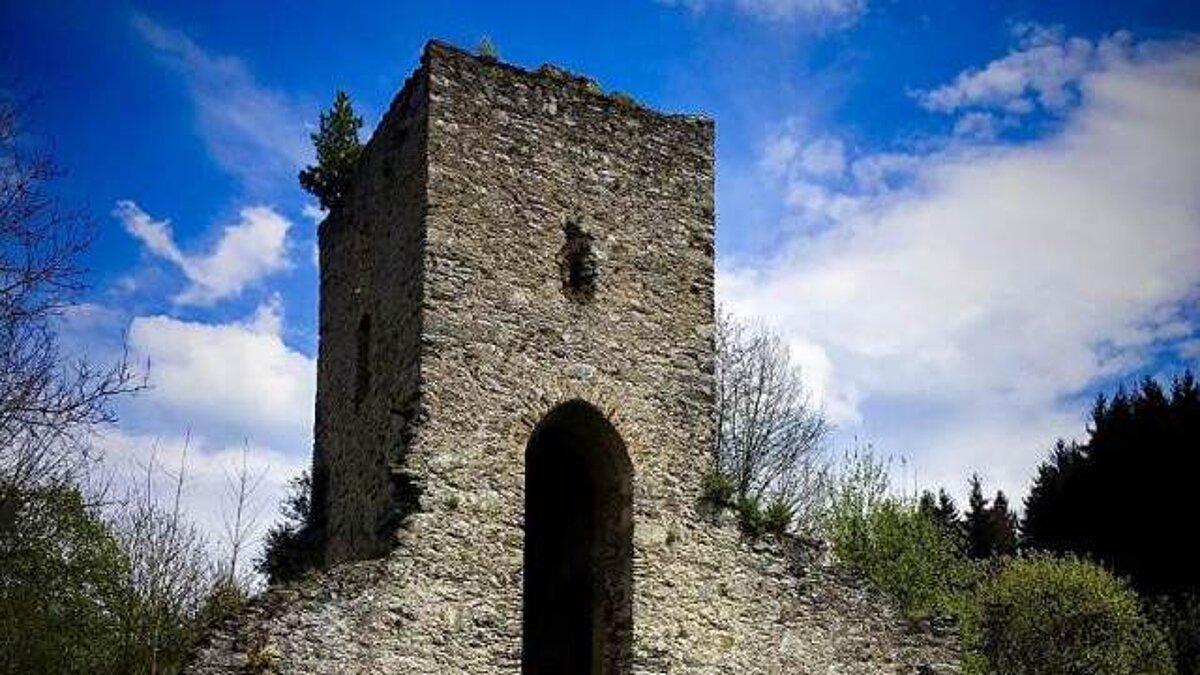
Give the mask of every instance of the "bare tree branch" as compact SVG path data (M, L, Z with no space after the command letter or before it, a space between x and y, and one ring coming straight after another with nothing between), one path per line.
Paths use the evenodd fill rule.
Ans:
M224 543L227 549L227 558L223 561L220 573L224 581L246 591L253 585L252 572L244 572L241 565L244 549L249 545L261 515L261 506L255 497L266 476L265 468L253 473L249 465L249 444L244 440L239 467L235 473L225 472L227 499L223 516L223 531Z
M802 525L807 525L818 503L827 468L823 453L823 443L831 428L821 410L813 404L787 346L778 335L761 326L749 326L722 312L718 317L716 335L716 416L717 440L713 465L732 481L736 500L773 500L785 503Z
M116 397L146 387L125 354L114 364L100 365L85 359L64 362L53 323L86 287L86 271L80 260L93 241L94 225L85 213L63 209L48 189L48 183L62 173L46 155L29 150L19 128L19 110L9 101L0 100L0 480L19 487L74 483L96 459L90 440L95 429L116 419L112 405Z

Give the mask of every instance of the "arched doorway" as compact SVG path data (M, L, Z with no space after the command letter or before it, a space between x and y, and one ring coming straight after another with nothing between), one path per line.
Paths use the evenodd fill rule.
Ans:
M603 415L590 404L577 400L559 405L538 424L526 448L524 585L522 671L525 675L615 675L629 672L632 632L632 513L631 466L621 437Z

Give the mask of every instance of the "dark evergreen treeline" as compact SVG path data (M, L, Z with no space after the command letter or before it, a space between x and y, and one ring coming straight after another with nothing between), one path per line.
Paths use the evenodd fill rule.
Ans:
M976 560L1023 555L1051 554L1092 560L1129 583L1140 595L1145 613L1162 629L1171 645L1179 674L1200 674L1200 575L1190 551L1200 516L1200 502L1193 490L1200 472L1200 390L1192 373L1186 370L1166 387L1148 377L1132 388L1120 387L1114 395L1097 397L1083 442L1058 441L1047 460L1039 466L1019 523L1002 491L988 503L979 476L971 476L968 509L962 515L946 491L922 493L919 510L954 536L967 556Z
M1149 594L1170 594L1197 589L1197 569L1193 557L1183 554L1200 512L1194 490L1200 470L1200 390L1189 371L1176 378L1168 391L1148 378L1134 391L1119 390L1110 398L1100 396L1092 411L1087 440L1080 444L1059 442L1050 459L1039 467L1035 483L1025 503L1023 542L1027 547L1056 552L1072 552L1101 560L1118 574L1128 577L1137 590Z

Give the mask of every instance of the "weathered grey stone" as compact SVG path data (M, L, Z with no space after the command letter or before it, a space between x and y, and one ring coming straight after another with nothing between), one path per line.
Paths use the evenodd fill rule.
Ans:
M209 635L186 672L387 673L495 673L521 670L527 516L527 460L550 431L592 444L609 459L588 471L614 474L605 486L589 560L598 567L595 603L613 616L599 625L593 673L817 673L942 672L957 662L954 638L913 629L880 597L830 564L820 547L791 539L752 545L743 540L728 515L702 513L699 490L713 439L713 124L700 117L655 114L625 97L603 95L594 82L549 66L532 73L432 42L369 143L347 204L320 226L321 294L314 498L325 532L327 570L302 582L271 590ZM591 249L582 267L564 272L564 251L578 250L584 234ZM571 406L576 426L549 424Z

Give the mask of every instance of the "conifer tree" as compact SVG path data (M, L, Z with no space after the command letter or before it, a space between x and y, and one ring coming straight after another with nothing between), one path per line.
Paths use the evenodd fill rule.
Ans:
M973 474L970 480L969 509L966 514L967 551L969 556L976 559L982 559L989 558L992 554L992 526L991 515L988 503L983 495L981 478L977 474Z
M990 519L989 545L991 555L1010 556L1016 552L1017 540L1017 520L1015 514L1009 510L1008 501L1003 491L998 490L989 511Z
M363 147L358 135L363 120L355 113L348 95L343 91L339 90L330 109L321 114L319 130L310 135L316 150L316 165L311 165L300 172L299 179L302 188L317 197L323 209L333 210L339 207L346 196Z
M952 497L943 489L939 489L937 509L938 520L948 527L956 528L960 527L960 515Z
M936 495L931 490L925 490L919 500L918 507L921 513L937 524L946 532L956 539L961 539L962 525L957 507L952 498L942 487Z

